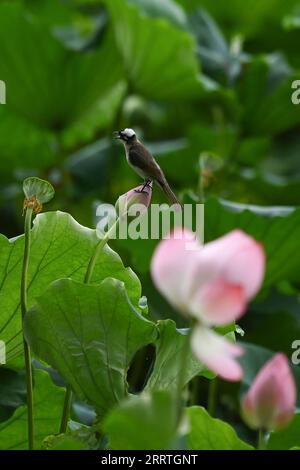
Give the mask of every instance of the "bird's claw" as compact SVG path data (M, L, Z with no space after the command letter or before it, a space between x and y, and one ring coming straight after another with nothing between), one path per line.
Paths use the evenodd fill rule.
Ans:
M145 188L143 188L140 190L135 189L134 192L137 193L141 193L139 194L144 193L148 194L148 193Z

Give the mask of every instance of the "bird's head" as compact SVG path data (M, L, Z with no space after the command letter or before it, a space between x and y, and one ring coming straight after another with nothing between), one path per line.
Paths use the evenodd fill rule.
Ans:
M125 128L125 129L118 131L116 131L113 133L115 138L118 139L122 140L125 143L130 143L136 140L136 134L134 130L129 128Z

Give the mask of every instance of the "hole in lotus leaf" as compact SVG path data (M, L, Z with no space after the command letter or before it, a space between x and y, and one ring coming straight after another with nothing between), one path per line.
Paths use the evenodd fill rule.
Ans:
M48 182L39 178L35 177L29 177L24 180L23 185L23 189L26 199L36 198L39 203L42 204L49 202L54 196L55 192L53 186Z
M129 386L129 393L138 393L142 391L145 387L150 376L152 372L155 361L156 353L155 346L152 344L150 344L137 351L132 361L127 374L127 379Z

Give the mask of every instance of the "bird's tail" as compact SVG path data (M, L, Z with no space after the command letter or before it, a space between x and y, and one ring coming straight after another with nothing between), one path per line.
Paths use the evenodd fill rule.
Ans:
M179 201L174 193L171 189L166 179L158 181L157 182L164 192L172 205L174 204L179 205L181 209L183 208L182 204Z

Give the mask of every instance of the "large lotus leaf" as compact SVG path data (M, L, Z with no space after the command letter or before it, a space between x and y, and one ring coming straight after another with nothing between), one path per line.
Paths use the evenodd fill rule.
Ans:
M188 341L187 335L189 330L184 330L176 329L175 321L169 320L158 321L159 335L155 343L156 353L155 364L147 384L146 390L171 390L176 389L181 372L183 361L182 357L185 350L185 341ZM183 384L187 384L193 377L201 373L205 368L190 350L184 362L185 370Z
M31 253L29 267L28 285L29 307L32 306L37 296L41 295L50 282L63 277L71 277L76 280L83 281L89 260L99 240L95 231L79 225L69 214L58 212L50 212L39 215L36 219L32 230ZM8 364L14 364L14 360L20 356L22 351L20 298L20 292L21 270L24 246L24 236L9 240L1 234L0 241L0 339L6 342L7 358ZM141 293L139 280L131 270L125 268L119 256L106 245L100 256L91 282L99 282L107 277L112 276L123 281L133 304L137 306Z
M130 83L135 91L147 97L156 99L187 98L196 97L202 94L204 90L215 88L208 80L201 77L195 51L195 41L192 35L187 32L177 28L164 18L155 18L146 15L136 4L141 2L128 3L121 0L105 0L113 22L117 43L123 59Z
M227 423L218 419L212 418L203 407L194 406L187 409L188 418L190 423L190 430L188 436L188 441L189 449L194 450L253 450L252 446L249 445L238 437L234 429Z
M0 78L6 83L7 103L0 111L4 116L0 123L1 149L6 162L1 165L12 168L14 163L24 166L47 167L58 150L54 136L60 134L60 144L71 146L91 138L96 130L109 126L115 114L126 87L123 77L122 65L111 30L107 29L98 48L79 52L68 49L33 15L29 14L26 7L15 3L11 4L0 4ZM14 137L14 143L10 143L12 133ZM35 150L36 165L32 154Z
M34 441L35 449L41 449L44 438L48 435L58 433L64 398L64 394L63 389L54 385L47 373L43 371L35 371L34 404L34 418L35 422L34 431ZM27 432L27 410L26 406L20 406L10 419L0 424L0 450L21 450L28 449Z
M104 422L103 428L109 439L109 447L114 450L157 450L170 449L175 436L176 426L176 421L175 404L172 395L167 390L148 393L144 393L139 396L133 396L121 403L121 405L110 412Z
M68 279L59 280L51 284L44 294L38 298L36 304L27 312L25 324L25 333L30 345L35 353L57 370L71 386L81 399L86 400L96 408L98 414L103 415L127 395L127 387L126 374L135 353L144 346L154 341L157 333L155 324L146 319L134 308L129 299L123 283L109 277L96 286L84 284Z

